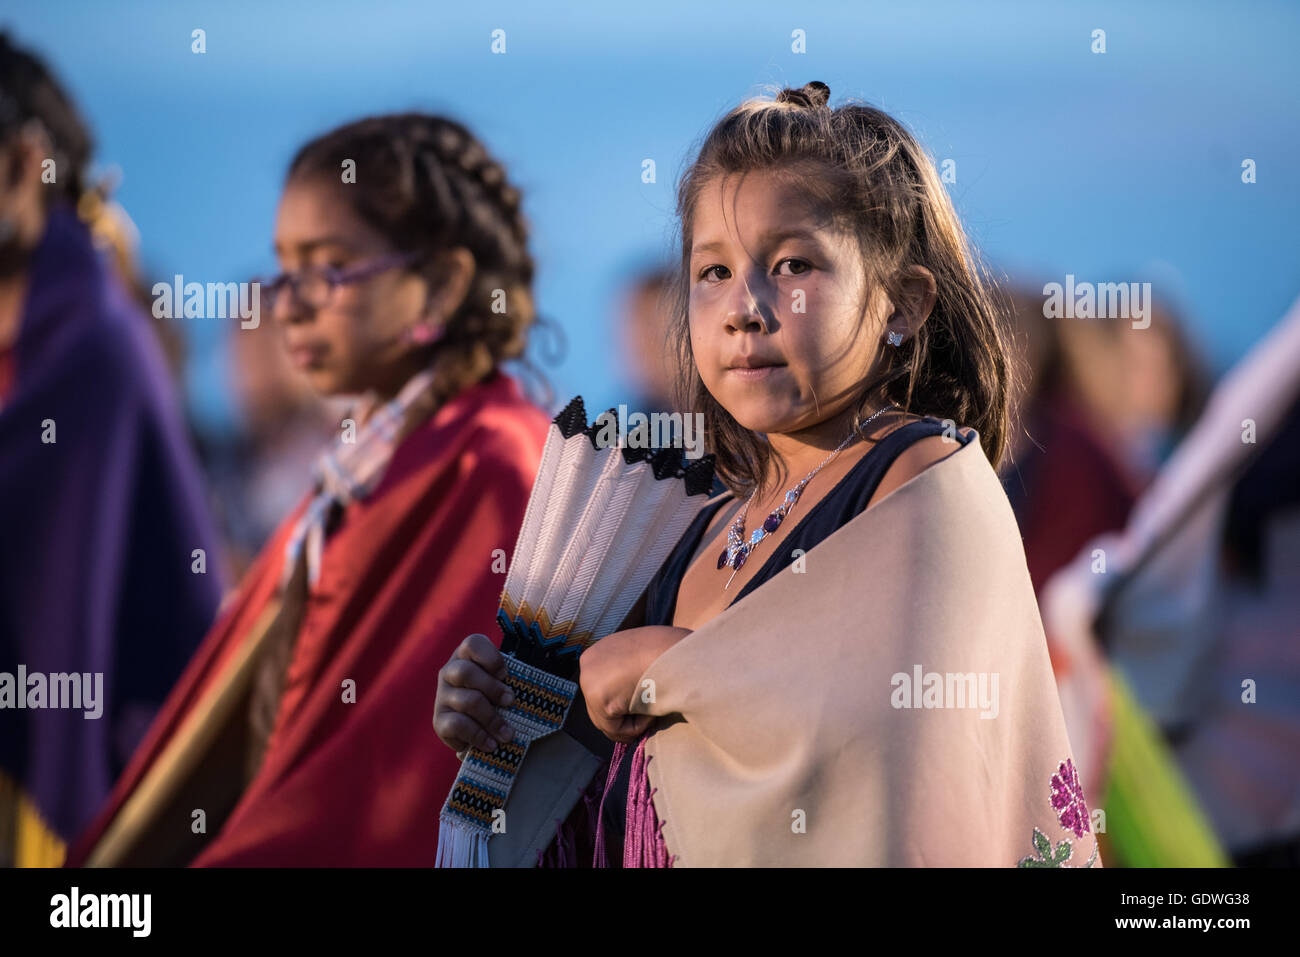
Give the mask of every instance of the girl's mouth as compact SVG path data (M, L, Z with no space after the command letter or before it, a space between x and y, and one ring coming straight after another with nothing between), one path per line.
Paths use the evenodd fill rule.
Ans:
M289 356L296 368L303 370L318 368L321 364L327 351L327 347L321 344L303 344L293 346L288 349Z
M783 365L767 365L754 368L734 367L727 370L728 373L736 376L745 381L756 381L768 378L786 367Z

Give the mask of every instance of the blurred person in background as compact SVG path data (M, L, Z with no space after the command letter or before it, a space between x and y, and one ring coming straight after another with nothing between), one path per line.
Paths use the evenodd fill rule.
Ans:
M1039 595L1045 582L1096 535L1122 528L1136 496L1139 483L1119 457L1119 441L1101 432L1105 421L1091 410L1084 384L1115 394L1123 390L1113 362L1095 355L1112 341L1088 330L1077 331L1067 324L1077 321L1045 317L1043 297L1032 287L1014 286L1004 293L1004 307L1022 366L1022 390L1016 398L1010 460L1001 469L1002 482L1019 524L1034 592ZM1107 662L1093 645L1070 646L1046 629L1049 652L1085 794L1100 794L1112 730Z
M633 390L633 397L628 403L629 409L647 412L674 410L673 381L675 370L669 344L669 306L673 276L669 267L657 267L636 273L621 293L618 319L619 339Z
M1112 362L1094 360L1076 340L1068 350L1062 341L1075 339L1062 324L1075 321L1044 317L1042 296L1029 288L1019 286L1006 295L1006 307L1024 370L1024 388L1016 403L1015 430L1009 462L1002 469L1003 484L1019 523L1032 582L1037 593L1049 576L1073 558L1085 542L1099 534L1121 528L1137 494L1137 483L1114 453L1115 442L1099 433L1098 418L1091 414L1081 383L1088 382L1101 391L1118 392L1122 388L1118 377L1108 378L1103 389L1098 378L1114 369Z
M1206 367L1185 333L1181 319L1169 305L1157 299L1151 305L1150 326L1135 329L1127 319L1054 319L1069 384L1092 422L1097 437L1106 443L1139 491L1147 485L1173 449L1192 427L1204 406L1211 382Z
M519 191L470 130L444 117L412 113L362 119L303 145L291 163L276 219L274 247L284 273L261 285L262 298L298 371L321 396L358 396L315 469L314 481L262 550L174 690L98 817L68 855L72 865L433 865L437 848L437 816L460 766L453 753L438 746L431 722L437 672L466 634L490 628L549 428L548 418L500 367L523 356L534 320L533 265Z
M1170 866L1216 864L1300 866L1300 638L1300 303L1297 299L1279 325L1222 379L1195 426L1139 500L1123 532L1099 537L1047 583L1040 598L1048 635L1071 647L1103 646L1117 671L1112 704L1116 728L1105 797L1116 864Z
M131 298L129 224L85 178L93 142L76 108L44 64L0 33L0 538L0 863L44 866L61 864L67 843L85 826L104 799L215 613L220 599L219 560L197 468L151 321ZM91 675L81 686L98 697L93 708L57 707L50 675Z
M1024 393L1018 401L1020 425L1011 464L1003 469L1003 482L1019 521L1034 589L1041 599L1046 582L1097 537L1123 528L1137 497L1174 440L1188 426L1203 402L1204 378L1170 311L1156 303L1150 326L1141 330L1122 320L1047 318L1042 295L1031 287L1017 287L1007 295L1008 311L1026 369ZM1102 645L1073 628L1054 628L1048 619L1045 631L1072 743L1080 758L1085 793L1102 794L1116 743L1123 755L1139 751L1150 776L1161 766L1162 793L1184 795L1170 800L1182 810L1168 815L1165 822L1182 820L1187 831L1197 831L1197 811L1138 709L1130 707ZM1188 840L1188 863L1207 864L1219 859L1205 841ZM1111 849L1104 822L1098 822L1099 840L1110 858L1124 864L1126 855ZM1138 817L1117 811L1120 835L1134 833Z

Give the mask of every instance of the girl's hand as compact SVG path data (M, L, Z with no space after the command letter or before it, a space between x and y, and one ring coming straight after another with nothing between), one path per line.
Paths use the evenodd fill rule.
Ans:
M580 659L580 683L589 715L594 725L611 740L628 743L636 740L654 720L654 716L630 714L628 709L639 680L649 666L666 650L691 633L686 629L664 626L647 626L614 633L598 640L583 652Z
M513 701L513 694L503 680L508 675L504 657L484 634L470 634L458 647L449 662L439 671L433 721L435 732L442 741L459 753L472 746L487 752L495 750L498 742L509 741L514 732L495 708L508 706Z

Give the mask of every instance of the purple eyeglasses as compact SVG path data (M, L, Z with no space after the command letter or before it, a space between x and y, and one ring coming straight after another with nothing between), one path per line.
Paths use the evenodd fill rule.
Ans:
M328 303L336 287L359 282L391 269L407 267L423 258L424 253L392 253L370 261L340 268L324 265L308 268L295 273L284 272L269 279L259 281L260 293L265 309L273 310L282 294L291 287L298 301L313 309L322 308Z

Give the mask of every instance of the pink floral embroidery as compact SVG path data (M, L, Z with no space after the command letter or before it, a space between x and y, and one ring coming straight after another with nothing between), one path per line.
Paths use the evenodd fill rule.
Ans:
M1050 799L1051 805L1057 813L1060 826L1080 838L1090 830L1089 815L1078 776L1071 759L1067 758L1052 776L1050 783L1051 790ZM1036 854L1021 859L1016 866L1023 868L1045 867L1052 868L1071 867L1066 862L1073 856L1073 848L1068 838L1054 845L1048 836L1034 826L1032 836L1032 845ZM1095 839L1093 849L1085 867L1093 867L1097 860L1098 848Z
M1063 828L1074 832L1075 836L1081 838L1085 832L1090 831L1089 816L1078 776L1071 759L1067 760L1059 765L1057 773L1051 777L1051 805L1057 811L1059 820Z

